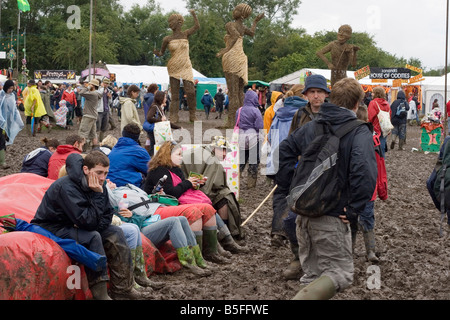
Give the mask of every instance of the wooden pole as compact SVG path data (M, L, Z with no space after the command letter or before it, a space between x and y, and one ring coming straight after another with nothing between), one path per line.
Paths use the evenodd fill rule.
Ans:
M245 221L245 222L241 224L241 228L242 227L255 215L264 204L273 194L277 188L278 186L276 185L270 193L256 209Z

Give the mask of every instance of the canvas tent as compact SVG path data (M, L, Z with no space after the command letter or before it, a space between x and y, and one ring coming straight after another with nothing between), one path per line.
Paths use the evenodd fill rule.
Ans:
M166 67L158 66L153 66L141 65L137 66L125 65L121 65L107 64L106 66L110 74L116 74L116 81L118 85L122 85L124 83L141 83L145 85L149 85L153 83L159 84L164 91L169 87L169 75ZM207 78L204 75L193 69L194 78Z
M437 99L440 107L443 112L445 111L445 107L446 103L444 100L445 94L445 75L440 77L430 77L429 81L424 85L423 93L424 97L424 103L426 108L426 112L430 112L432 107L433 101ZM450 98L450 89L449 91L450 83L450 74L448 74L447 85L447 102Z

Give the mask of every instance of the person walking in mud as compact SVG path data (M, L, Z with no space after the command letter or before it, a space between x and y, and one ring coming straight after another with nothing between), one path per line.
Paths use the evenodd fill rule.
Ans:
M188 38L200 29L200 25L196 14L194 10L189 10L194 20L194 26L188 30L182 31L182 27L184 23L184 19L182 15L178 14L173 14L168 18L169 26L173 31L173 34L164 38L160 52L155 49L154 54L158 56L162 56L168 48L171 53L171 57L168 62L167 67L170 78L170 87L172 99L170 106L170 120L175 123L179 121L178 110L179 103L180 79L183 81L184 91L187 96L189 111L189 121L193 122L196 121L196 101L193 74L191 61L189 55L189 43Z

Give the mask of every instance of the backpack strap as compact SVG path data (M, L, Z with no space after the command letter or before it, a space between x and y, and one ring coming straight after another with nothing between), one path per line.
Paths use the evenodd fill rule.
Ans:
M143 201L139 203L137 203L133 205L128 207L128 210L132 211L140 207L154 202L152 199L148 199L148 200Z
M351 120L345 123L340 127L336 130L335 135L340 138L344 137L346 135L358 127L362 125L367 125L367 123L361 120L355 119L356 120Z

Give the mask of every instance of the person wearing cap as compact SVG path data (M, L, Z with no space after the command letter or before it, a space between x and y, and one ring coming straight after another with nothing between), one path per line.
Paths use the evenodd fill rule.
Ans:
M34 136L36 135L37 128L40 118L46 115L46 110L39 91L36 86L36 82L32 79L28 81L28 85L23 94L25 98L24 97L24 102L26 121L26 129L28 134ZM32 125L32 121L34 121L34 126L32 131L31 129Z
M302 92L308 101L308 105L304 108L299 109L297 113L294 115L289 133L291 133L305 124L311 121L318 116L319 111L321 106L325 101L331 92L327 85L327 80L321 75L312 75L307 77L305 83L305 87Z
M233 239L244 239L244 232L241 227L242 221L239 204L234 194L229 188L227 183L228 179L224 168L221 163L231 150L228 142L224 136L214 136L212 143L201 148L194 148L189 152L184 152L181 168L185 176L189 176L189 172L194 172L202 175L207 178L205 184L201 185L200 190L208 196L219 217L216 217L219 232L218 239L223 248L232 253L236 253L247 252L246 248L238 245Z
M10 166L6 164L5 158L6 156L6 146L13 144L15 138L19 132L23 129L24 125L19 112L16 106L16 101L14 93L13 95L14 86L15 88L13 81L8 80L4 83L3 88L0 92L0 169L8 169Z
M102 141L108 128L109 123L110 111L110 107L112 103L112 91L108 88L110 84L110 80L108 78L104 78L98 91L102 95L102 99L98 100L97 110L98 114L96 126L99 133L98 141Z
M86 139L85 148L86 150L89 146L93 147L98 145L98 140L96 132L96 123L98 115L97 108L98 103L102 96L98 91L100 84L98 79L93 79L87 83L84 83L80 89L79 93L85 100L83 115L79 128L79 135Z
M339 159L336 165L337 174L341 187L341 194L339 202L325 214L318 217L296 216L296 232L299 248L299 258L304 275L300 279L301 289L294 298L299 300L306 299L315 300L332 298L335 294L344 290L352 284L354 275L350 221L354 221L363 211L374 194L377 181L377 165L373 143L373 134L368 125L361 125L340 139L339 148ZM299 157L303 156L308 147L317 136L317 131L320 124L328 124L335 133L344 124L357 119L356 112L365 94L357 80L350 78L345 78L334 84L330 97L330 103L322 104L318 117L295 131L279 144L279 168L275 180L279 189L288 195L291 189L291 183Z

